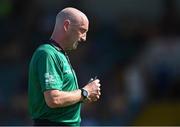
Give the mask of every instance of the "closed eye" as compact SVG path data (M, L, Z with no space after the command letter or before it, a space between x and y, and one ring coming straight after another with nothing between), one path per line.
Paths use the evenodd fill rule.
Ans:
M83 35L86 31L87 33L87 29L81 28L80 27L80 31Z

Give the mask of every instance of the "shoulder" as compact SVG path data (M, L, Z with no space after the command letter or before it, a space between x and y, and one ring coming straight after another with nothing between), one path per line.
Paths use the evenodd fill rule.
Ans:
M36 50L34 54L39 57L49 57L55 60L59 60L63 61L64 59L64 54L63 53L59 51L54 47L50 44L43 44L39 46Z
M50 44L43 44L39 46L36 50L36 52L48 52L46 53L50 52L53 52L54 49L53 48Z
M33 60L37 61L38 59L42 59L46 57L52 56L53 53L51 52L53 52L52 49L51 45L49 44L43 44L41 45L35 50L33 54L32 59Z
M54 48L49 44L43 44L41 45L35 50L34 55L38 56L41 55L39 56L44 55L53 55L55 52Z

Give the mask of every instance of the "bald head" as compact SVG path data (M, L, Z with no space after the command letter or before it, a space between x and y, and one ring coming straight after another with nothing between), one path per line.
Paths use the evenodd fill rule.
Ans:
M75 24L76 25L80 24L84 21L86 21L84 20L88 21L88 19L86 15L84 13L77 9L70 7L68 7L64 9L57 14L56 19L56 23L57 25L61 25L65 20L69 20L71 24Z
M56 17L56 21L54 30L52 35L51 38L55 40L60 43L61 43L60 45L65 47L65 49L74 49L77 47L78 43L82 41L82 42L86 40L86 34L88 30L89 24L88 18L87 17L84 13L77 9L71 7L67 7L59 12Z

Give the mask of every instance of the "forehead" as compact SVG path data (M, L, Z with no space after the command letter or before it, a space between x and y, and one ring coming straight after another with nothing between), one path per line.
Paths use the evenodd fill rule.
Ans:
M75 24L70 24L75 28L85 32L88 31L89 26L89 22L85 20L81 20L79 23Z
M89 25L89 21L85 18L81 18L80 27L86 29L88 29Z
M71 18L70 16L71 25L73 25L73 26L81 29L88 30L89 24L88 18L87 18L85 14L81 13L76 13L75 15L75 12L72 16Z
M80 28L87 29L88 29L89 25L89 23L87 22L82 22L84 23L80 24Z

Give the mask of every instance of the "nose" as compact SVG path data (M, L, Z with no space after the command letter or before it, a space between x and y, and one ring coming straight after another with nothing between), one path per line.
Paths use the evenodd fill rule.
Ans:
M84 41L82 42L86 41L86 34L85 34L81 37L81 41Z

